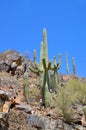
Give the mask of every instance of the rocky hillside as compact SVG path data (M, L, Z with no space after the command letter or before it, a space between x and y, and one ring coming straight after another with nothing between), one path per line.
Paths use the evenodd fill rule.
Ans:
M29 67L36 66L31 61L23 56L18 52L13 50L8 50L8 51L1 53L0 54L0 130L86 130L86 117L85 112L83 109L83 105L85 109L85 103L84 105L80 104L77 104L72 107L73 112L74 110L74 115L71 121L70 119L66 120L64 119L64 115L61 113L56 104L58 92L57 93L53 92L51 92L51 103L50 107L46 108L45 109L41 102L41 98L39 81L39 77L30 70ZM68 81L69 81L73 79L78 79L85 84L86 80L85 78L81 78L74 76L65 75L59 74L59 88L64 88ZM24 87L24 74L27 70L28 76L28 96L27 100L25 100Z

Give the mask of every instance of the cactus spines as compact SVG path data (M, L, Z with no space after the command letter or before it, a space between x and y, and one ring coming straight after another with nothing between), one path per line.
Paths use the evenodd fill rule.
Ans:
M70 72L68 62L68 52L66 50L66 67L67 73L69 76Z
M24 89L24 95L25 101L27 101L29 97L29 93L28 84L28 74L29 73L25 72L23 78L24 82L24 86L23 91Z
M72 61L73 69L73 74L76 75L76 68L75 59L76 58L72 57Z

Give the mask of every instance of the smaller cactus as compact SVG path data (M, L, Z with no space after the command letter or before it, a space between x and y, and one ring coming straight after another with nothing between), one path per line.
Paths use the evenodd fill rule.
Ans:
M67 73L69 76L70 72L68 62L68 52L66 50L66 67Z
M55 80L56 85L58 85L58 72L56 72L60 69L61 63L61 54L59 54L58 57L58 63L56 63L56 57L54 55L54 67L52 69L54 70L54 74Z
M29 73L25 72L23 77L24 83L24 90L23 88L24 92L25 101L27 101L29 97L29 93L28 84L28 74Z
M59 52L58 59L58 63L60 63L61 65L62 56L61 52L60 54Z
M32 51L34 52L34 63L36 63L36 57L37 59L36 54L36 50Z
M72 61L73 69L73 74L76 75L76 66L74 57L72 57Z

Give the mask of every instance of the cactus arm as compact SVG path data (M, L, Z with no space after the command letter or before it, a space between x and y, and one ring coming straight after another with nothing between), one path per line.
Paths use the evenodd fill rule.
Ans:
M51 66L51 70L56 70L56 72L59 68L60 70L61 64L62 63L57 63L57 65L55 65Z
M31 67L28 68L34 73L38 75L39 75L39 71L38 70Z
M60 69L61 65L61 63L57 63L57 70Z
M51 62L49 60L48 65L48 70L52 69L51 68Z
M42 69L39 63L36 62L35 64L38 71L38 72L42 70Z
M43 61L43 66L46 71L47 68L45 59L41 60Z

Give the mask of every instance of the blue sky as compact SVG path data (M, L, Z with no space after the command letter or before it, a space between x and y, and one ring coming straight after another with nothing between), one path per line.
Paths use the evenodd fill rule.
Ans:
M36 49L37 51L37 56L39 60L40 43L42 40L42 31L44 27L46 27L48 36L48 37L49 59L52 60L53 56L57 56L58 58L58 54L61 53L62 55L62 64L60 70L58 71L66 75L66 65L65 52L68 51L69 57L69 65L71 74L73 73L72 68L72 57L75 57L76 67L78 76L86 77L86 60L85 62L86 56L86 0L0 0L0 52L10 49L13 49L18 51L24 54L28 51L31 58L33 57L33 50Z

